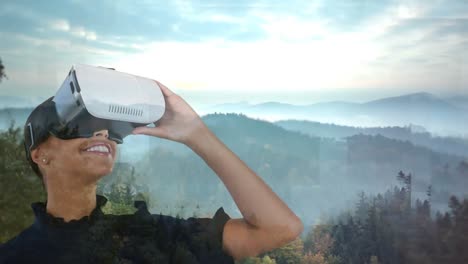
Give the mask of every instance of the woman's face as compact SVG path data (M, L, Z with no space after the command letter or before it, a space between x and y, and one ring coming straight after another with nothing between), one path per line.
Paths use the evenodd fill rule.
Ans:
M67 140L63 140L53 136L50 136L47 141L40 145L40 152L44 157L39 156L39 163L46 159L46 164L41 164L46 176L54 174L57 175L71 175L73 182L77 180L85 184L93 183L102 177L112 172L113 166L115 161L117 146L115 142L108 139L108 130L95 131L93 137L87 138L80 138Z

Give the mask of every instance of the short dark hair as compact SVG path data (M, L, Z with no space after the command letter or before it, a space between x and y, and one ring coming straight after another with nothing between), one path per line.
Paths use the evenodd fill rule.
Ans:
M38 147L42 143L48 139L50 135L49 130L52 125L57 123L59 119L56 110L54 101L52 101L53 97L51 97L36 107L31 113L27 119L24 126L24 143L26 158L32 169L38 177L42 180L43 176L39 169L38 165L33 161L31 155L31 151Z

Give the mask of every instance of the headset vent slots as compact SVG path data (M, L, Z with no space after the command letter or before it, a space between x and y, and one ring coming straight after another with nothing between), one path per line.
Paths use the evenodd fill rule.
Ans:
M112 103L109 107L108 111L112 113L128 115L137 116L142 116L143 114L143 110L134 108L121 106L117 105L112 105Z

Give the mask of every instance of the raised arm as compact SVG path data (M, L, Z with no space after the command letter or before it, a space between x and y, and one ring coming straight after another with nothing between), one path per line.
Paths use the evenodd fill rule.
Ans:
M250 256L255 256L263 252L280 247L298 237L303 229L302 222L274 192L266 185L264 181L241 160L218 139L203 122L196 112L179 96L163 85L159 83L166 100L166 111L162 119L158 121L155 128L142 127L135 129L134 133L151 135L172 140L185 144L201 157L223 182L233 198L241 213L243 218L229 220L224 227L223 238L223 249L237 260Z
M223 246L226 252L237 259L249 256L255 256L265 251L277 248L295 239L302 231L303 227L301 221L275 193L266 185L264 181L218 139L205 125L189 140L186 144L208 164L224 183L242 214L243 218L229 220L224 227L223 240Z

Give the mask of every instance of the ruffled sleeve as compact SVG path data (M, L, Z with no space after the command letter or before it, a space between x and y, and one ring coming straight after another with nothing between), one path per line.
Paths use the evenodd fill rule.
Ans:
M207 237L206 238L209 244L210 248L215 249L222 249L223 233L224 227L227 221L232 218L227 215L221 206L216 212L212 218L190 218L186 220L189 222L194 222L193 225L200 225L194 228L195 234L197 229L200 228L202 232L206 233Z
M225 225L230 218L221 206L216 212L212 218L199 218L191 217L187 219L182 219L159 215L160 219L159 223L167 230L166 234L168 239L172 243L173 253L172 260L178 260L177 263L234 263L234 259L223 251L223 231Z

